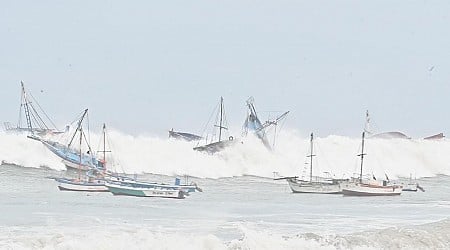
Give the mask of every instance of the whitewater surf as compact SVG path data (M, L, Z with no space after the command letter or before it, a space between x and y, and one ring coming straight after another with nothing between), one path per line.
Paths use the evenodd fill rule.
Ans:
M250 175L270 178L274 177L274 172L282 176L308 176L308 167L304 164L307 160L305 156L309 154L309 144L307 136L300 136L298 132L293 130L286 130L278 136L274 150L268 151L257 137L249 135L243 139L235 138L240 142L235 145L213 155L195 151L196 142L187 142L164 137L150 136L132 136L112 129L109 133L109 146L112 152L108 157L109 168L120 172L135 173L150 173L166 175L186 175L205 178L215 178ZM368 154L365 163L366 172L378 178L384 178L386 173L391 179L402 177L431 177L441 174L450 175L450 141L446 139L434 140L410 139L368 139L366 145ZM360 145L360 139L333 135L323 138L316 138L315 143L316 155L314 165L314 175L320 175L327 171L337 178L350 177L359 172L358 154ZM22 166L37 168L44 166L56 170L65 170L65 165L39 142L28 139L23 135L0 133L0 161L6 162ZM100 133L91 133L90 139L93 150L100 150ZM54 137L56 141L63 143L68 141L67 134Z

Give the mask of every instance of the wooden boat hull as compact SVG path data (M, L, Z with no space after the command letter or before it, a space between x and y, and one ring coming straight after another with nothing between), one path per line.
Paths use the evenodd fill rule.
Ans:
M342 192L341 184L337 183L332 184L332 183L311 182L313 183L307 182L298 181L291 179L287 179L288 182L291 189L293 193L306 193L327 194L341 194Z
M115 195L120 195L140 197L151 197L168 198L181 199L185 198L185 194L182 190L168 189L145 188L140 188L128 186L112 184L107 182L106 186L109 191Z
M58 182L58 186L59 190L64 191L69 191L88 192L107 192L109 191L104 182L79 182L67 179L66 179L60 178L62 179L54 179Z
M402 191L402 186L395 185L385 186L375 185L363 184L357 183L359 184L352 184L345 186L342 190L342 194L345 196L393 196L400 195Z

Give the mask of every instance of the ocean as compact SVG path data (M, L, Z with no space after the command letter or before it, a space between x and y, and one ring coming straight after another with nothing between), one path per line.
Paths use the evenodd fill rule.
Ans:
M344 197L340 195L292 194L286 181L274 181L273 176L306 175L308 171L304 156L308 154L309 146L308 138L304 138L292 130L280 136L274 151L268 152L256 138L249 138L243 143L216 155L209 155L193 151L191 143L152 136L132 136L111 130L110 139L113 154L107 157L111 167L135 175L141 180L173 183L175 177L189 176L188 182L196 182L204 191L195 193L182 200L114 196L110 193L61 192L57 188L57 183L48 177L70 176L76 173L66 171L60 160L38 142L30 140L22 135L0 134L0 160L4 161L0 168L0 249L401 249L450 249L450 153L450 140L435 141L394 139L389 140L379 139L368 140L365 173L381 178L386 174L393 180L405 183L411 174L425 188L425 192L405 192L397 197ZM347 177L358 171L359 138L329 136L316 139L315 175L328 171L338 178ZM93 134L91 140L97 142L100 137Z

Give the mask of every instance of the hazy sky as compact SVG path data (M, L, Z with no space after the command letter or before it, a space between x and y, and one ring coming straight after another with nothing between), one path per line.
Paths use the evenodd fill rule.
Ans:
M369 109L379 131L400 130L414 137L419 137L438 132L450 132L450 1L281 1L190 1L1 1L0 16L0 121L16 121L20 96L19 83L22 79L43 107L62 128L86 107L90 108L91 126L99 126L104 121L113 127L132 134L142 133L164 135L169 128L196 132L200 132L222 94L224 98L229 122L237 128L243 123L245 112L245 101L250 95L255 97L257 107L263 117L268 115L262 111L291 110L286 126L297 129L304 134L314 131L319 135L339 134L357 136L363 128L365 110Z

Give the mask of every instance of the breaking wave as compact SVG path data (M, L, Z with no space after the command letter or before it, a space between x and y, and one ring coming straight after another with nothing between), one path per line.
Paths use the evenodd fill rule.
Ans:
M210 155L192 150L194 143L165 138L146 136L132 136L116 131L109 131L109 148L114 152L108 156L109 167L120 172L135 173L150 173L168 175L185 175L213 178L249 175L265 177L273 177L275 172L284 176L302 176L307 174L306 156L309 152L309 139L301 136L297 131L290 131L284 130L277 139L276 148L272 151L268 151L258 139L251 136L247 137L243 142L214 155ZM384 177L385 173L392 178L414 176L418 178L434 176L440 174L450 175L450 141L445 139L437 140L377 139L368 139L366 145L365 172L380 177ZM328 171L337 177L348 177L359 171L359 160L356 156L360 149L360 139L333 135L323 138L317 138L315 142L314 175L320 175ZM6 162L28 167L38 168L44 166L58 170L66 169L60 160L43 146L40 142L27 139L25 135L17 135L0 133L0 160ZM101 137L97 134L91 134L91 141L95 145L99 144ZM55 139L64 142L68 140L67 136ZM93 150L100 149L96 145Z
M361 232L344 235L322 235L309 233L287 236L270 231L264 231L252 229L242 226L237 229L240 233L241 237L226 242L213 234L188 234L172 232L153 231L145 227L125 226L118 227L104 226L84 228L51 227L0 228L0 248L5 249L225 249L240 249L300 249L448 249L450 245L450 220L446 220L422 225Z

